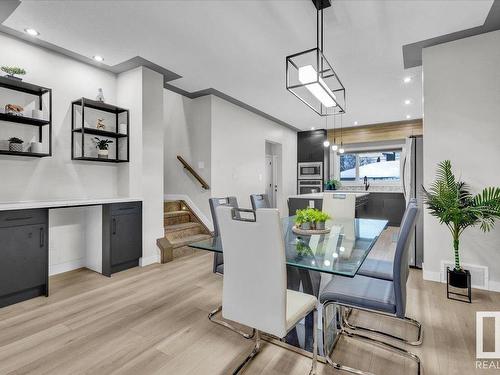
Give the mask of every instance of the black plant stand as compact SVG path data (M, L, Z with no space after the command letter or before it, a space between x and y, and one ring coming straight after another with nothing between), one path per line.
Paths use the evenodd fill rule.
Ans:
M450 291L450 277L454 277L452 276L453 271L447 266L447 298L450 299L463 302L471 303L471 276L470 271L464 269L464 276L466 279L465 287L458 287L451 285L451 287L464 290L467 290L467 293L459 293Z

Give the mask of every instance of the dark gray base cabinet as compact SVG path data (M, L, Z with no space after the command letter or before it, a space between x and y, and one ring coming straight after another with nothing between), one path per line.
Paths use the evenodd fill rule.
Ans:
M9 305L42 295L48 296L48 209L30 209L26 210L0 211L0 308Z
M103 231L102 262L102 274L109 277L114 273L130 268L135 267L139 265L139 260L142 255L142 202L129 202L103 205Z
M399 226L405 211L405 200L402 193L383 193L373 192L368 195L366 200L363 204L356 207L356 217L360 218L375 219L381 219L388 220L388 226Z

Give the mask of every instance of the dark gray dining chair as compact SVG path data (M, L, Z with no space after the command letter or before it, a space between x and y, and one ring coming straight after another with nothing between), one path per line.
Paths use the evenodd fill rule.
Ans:
M253 211L259 208L271 208L269 198L267 194L253 194L249 196L251 197L250 198Z
M237 198L233 196L229 197L219 198L210 198L209 203L214 229L214 237L218 237L220 234L220 230L219 223L216 212L216 208L220 206L226 206L238 209L239 208ZM225 327L239 334L247 339L252 339L255 334L255 328L249 333L243 332L227 322L216 318L216 316L223 310L221 305L209 313L208 317L210 321ZM224 275L224 267L223 254L219 253L214 253L213 268L213 272L220 275Z
M220 231L216 213L216 208L221 205L228 206L234 208L239 208L237 198L233 196L228 197L220 198L209 198L209 204L213 223L214 229L214 235L215 237L219 236ZM219 253L214 253L213 270L214 273L223 274L224 270L223 263L223 255Z
M385 260L372 258L368 256L363 263L357 274L360 275L384 280L393 281L393 266L394 260ZM415 198L411 198L409 201L401 222L398 237L400 236L401 230L407 219L410 206L417 206L417 201Z
M410 205L404 223L400 229L400 234L397 242L393 268L393 280L386 280L357 275L353 278L334 276L320 294L320 301L323 305L323 312L331 305L335 305L340 308L339 325L339 335L360 339L379 345L409 358L417 363L417 374L421 374L421 362L418 356L408 351L390 343L354 332L353 327L346 324L346 309L354 309L395 318L410 323L418 328L417 340L410 344L419 345L422 341L422 326L417 322L406 317L406 286L409 269L408 264L409 249L415 226L418 209L416 205ZM348 369L334 362L330 357L331 352L328 350L326 341L328 324L324 312L323 317L323 343L327 362L338 369ZM407 340L381 331L384 336L406 342ZM369 374L359 370L355 370L357 374Z

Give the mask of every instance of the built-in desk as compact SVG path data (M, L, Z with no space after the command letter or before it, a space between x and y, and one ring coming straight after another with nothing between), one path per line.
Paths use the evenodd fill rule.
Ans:
M33 201L0 203L0 308L5 306L42 295L48 296L49 292L48 278L49 274L48 252L49 228L49 209L91 206L102 206L102 249L97 249L95 256L99 257L99 266L92 269L108 277L112 274L139 265L139 260L142 255L142 200L132 198L115 198L113 199L96 199L41 201Z

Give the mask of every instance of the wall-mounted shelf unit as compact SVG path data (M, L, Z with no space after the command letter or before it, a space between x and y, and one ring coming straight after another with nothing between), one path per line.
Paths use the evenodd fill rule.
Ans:
M48 96L48 120L33 118L26 116L18 116L5 113L0 113L0 126L5 123L39 127L38 128L38 141L43 143L44 133L44 129L48 129L48 133L46 136L48 142L47 153L38 153L27 151L19 152L7 150L0 150L0 155L22 156L33 157L46 157L52 155L52 89L36 85L19 80L5 77L0 77L0 88L18 92L38 97L38 109L42 111L43 109L43 99L45 95ZM2 107L6 104L16 104L14 103L2 103Z
M129 152L130 148L129 137L129 110L105 103L85 98L81 98L72 102L72 145L71 150L72 156L72 160L80 160L113 163L121 163L129 161ZM110 147L108 158L99 157L97 153L97 149L93 143L94 137L109 139L113 142ZM96 127L97 119L106 125L104 129Z

